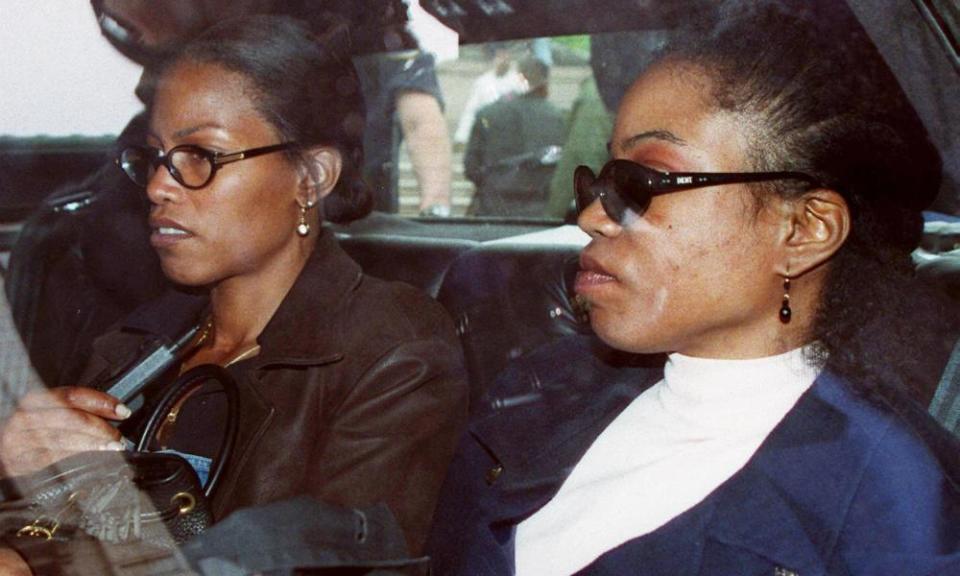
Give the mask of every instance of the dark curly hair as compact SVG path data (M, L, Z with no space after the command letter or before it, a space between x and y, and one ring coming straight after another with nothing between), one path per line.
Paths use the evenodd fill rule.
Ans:
M365 109L361 86L351 60L351 28L346 20L332 15L316 15L309 27L305 22L284 16L256 15L225 20L192 39L163 65L168 68L184 60L214 64L243 75L251 82L255 107L276 129L284 141L296 142L299 146L290 152L295 161L304 150L318 145L335 147L342 154L343 166L340 178L331 194L324 200L323 213L325 219L342 224L368 215L372 207L372 196L361 176L363 161L363 132Z
M701 30L669 47L662 58L693 63L706 71L713 81L711 96L719 108L745 115L752 167L756 171L792 170L815 175L823 185L840 193L851 208L852 224L849 238L830 261L827 279L813 325L816 360L847 380L868 397L887 388L907 391L922 402L929 399L952 344L956 328L956 317L936 294L915 279L911 253L921 239L923 223L921 211L936 198L941 178L941 160L924 127L889 68L858 23L842 3L816 3L771 3L737 6L738 13L707 33ZM793 198L806 190L798 182L755 185L754 192L758 212L771 193Z

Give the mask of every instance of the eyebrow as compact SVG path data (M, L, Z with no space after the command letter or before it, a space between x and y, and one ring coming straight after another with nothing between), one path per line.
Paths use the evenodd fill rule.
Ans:
M205 123L191 127L182 129L174 133L173 136L176 139L181 139L186 137L201 130L210 128L217 129L223 129L221 125L212 122L210 123ZM151 130L148 130L146 136L151 137L162 142L162 138Z
M653 130L636 134L621 140L618 144L621 150L627 150L638 144L641 141L650 139L663 140L679 146L687 146L686 141L668 130ZM607 147L608 152L612 154L613 142L608 142Z
M215 129L223 129L223 126L216 123L211 122L209 123L205 123L182 129L173 134L174 138L180 139L195 133L204 129L212 128Z

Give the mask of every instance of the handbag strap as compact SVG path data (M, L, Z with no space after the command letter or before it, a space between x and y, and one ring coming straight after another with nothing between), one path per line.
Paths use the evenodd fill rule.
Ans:
M172 409L206 383L213 381L220 383L225 393L227 401L227 414L225 434L215 457L204 491L205 497L211 497L232 454L236 439L238 428L239 403L237 386L233 377L222 367L210 363L194 367L183 374L162 394L147 420L136 447L137 451L146 451L151 439L155 437Z

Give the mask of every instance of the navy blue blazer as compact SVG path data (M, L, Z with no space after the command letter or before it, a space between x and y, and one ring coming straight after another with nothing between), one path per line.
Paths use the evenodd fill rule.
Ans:
M884 408L854 395L847 384L825 371L767 438L747 465L697 505L654 532L630 541L610 551L583 570L582 574L681 575L842 575L891 576L960 574L960 494L955 473L960 450L955 440L928 418L923 410L904 402ZM598 434L640 393L662 378L662 358L633 359L628 365L590 338L573 336L510 368L498 381L489 400L464 436L443 489L428 547L436 576L506 576L514 573L514 527L549 501Z

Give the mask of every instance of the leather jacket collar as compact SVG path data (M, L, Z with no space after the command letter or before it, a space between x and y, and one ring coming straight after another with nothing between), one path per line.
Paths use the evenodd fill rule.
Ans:
M343 348L337 320L349 295L362 281L362 269L340 247L331 231L321 227L320 235L314 250L297 279L258 339L262 349L255 362L257 369L272 364L301 365L315 365L334 361L343 357ZM309 313L310 308L325 311L327 321L319 323L309 320L317 316Z
M262 351L253 362L256 369L272 365L318 365L338 360L344 356L336 318L349 295L361 282L362 270L341 248L330 230L321 228L316 246L297 279L258 339ZM142 306L125 319L120 328L123 332L139 333L148 338L162 336L173 338L190 326L199 323L208 314L209 298L206 294L170 290L157 299ZM311 309L326 310L327 322L318 323L309 319L317 317L307 312Z

